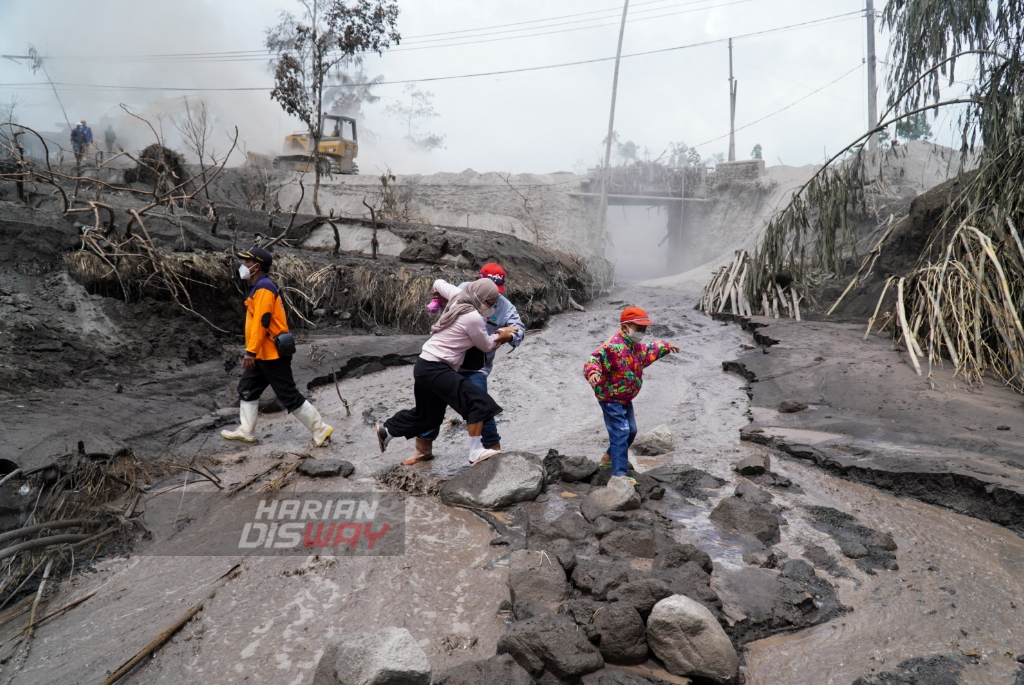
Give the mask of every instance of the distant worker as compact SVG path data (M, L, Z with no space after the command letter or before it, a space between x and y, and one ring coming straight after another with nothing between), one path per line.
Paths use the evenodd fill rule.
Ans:
M115 132L112 127L112 125L108 125L108 127L105 132L105 139L106 149L108 153L114 153L114 147L117 141L117 137Z
M891 142L891 147L894 148L898 147L900 144L898 138L894 137Z
M322 446L332 433L334 428L325 424L317 410L297 389L291 369L291 357L294 353L294 341L289 332L285 312L278 289L268 274L273 262L273 254L262 248L255 247L237 254L243 261L238 274L252 285L245 303L247 311L245 325L246 350L242 362L243 372L238 384L240 400L240 427L233 431L222 430L222 438L247 442L256 442L254 433L260 396L269 384L285 409L311 431L314 444L318 447Z
M83 118L71 132L70 137L71 143L77 160L80 164L83 156L88 152L88 147L93 141L93 135L90 127L86 126L86 122Z

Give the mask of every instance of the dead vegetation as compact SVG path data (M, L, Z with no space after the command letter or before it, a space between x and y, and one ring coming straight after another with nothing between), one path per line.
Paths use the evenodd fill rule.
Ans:
M894 95L880 125L839 153L832 161L850 154L842 164L825 167L794 193L792 202L772 219L756 252L749 259L750 277L736 276L739 257L709 282L699 306L706 311L750 312L749 304L779 292L779 275L788 275L791 294L843 276L848 264L861 263L857 273L827 312L834 312L846 296L869 281L877 263L886 259L896 237L917 229L909 217L895 227L891 221L864 260L858 253L858 235L853 228L865 209L864 147L867 139L896 122L950 105L965 105L960 119L963 158L977 151L979 168L943 190L941 215L930 217L913 255L900 255L889 267L865 337L875 328L890 332L919 374L948 362L968 383L980 383L988 373L1024 393L1024 326L1020 323L1024 291L1024 249L1018 229L1024 219L1024 159L1019 142L1024 139L1024 106L1017 95L1024 81L1024 43L1020 39L1020 6L1015 0L923 3L916 0L898 0L886 5L885 22L895 29L890 84ZM979 67L966 97L941 100L940 80L953 77L957 60L975 59ZM736 280L743 284L746 298L734 292Z
M0 610L24 594L38 571L46 568L32 607L33 618L23 635L31 635L35 625L34 616L48 580L73 572L77 562L95 558L104 542L126 539L146 527L135 511L149 483L163 471L152 464L145 466L130 450L122 449L113 454L85 452L80 442L79 451L63 455L47 466L24 473L5 484L13 505L24 507L25 515L22 526L0 535Z

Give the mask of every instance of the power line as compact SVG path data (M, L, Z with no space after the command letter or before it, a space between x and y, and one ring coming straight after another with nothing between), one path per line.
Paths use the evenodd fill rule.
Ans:
M399 85L409 83L422 83L533 72L552 69L599 63L614 60L616 57L602 57L583 60L530 67L456 75L385 81L373 85ZM76 84L59 82L55 84L63 87L102 90L199 92L224 92L269 91L272 87L241 87L219 88L196 87L192 88L143 86L119 86ZM733 36L734 39L753 37L840 21L848 20L852 15L861 16L862 11L851 12L769 29ZM621 55L623 59L653 55L706 46L726 42L730 38L719 38L684 45ZM48 86L44 84L0 84L0 87ZM350 87L371 85L366 83L345 84Z
M616 25L618 21L550 30L543 30L517 35L503 36L499 34L520 32L526 30L545 29L592 21L602 21L604 17L590 17L556 24L488 33L489 27L464 30L471 35L421 40L407 40L399 46L388 50L389 54L418 50L444 48L536 37L593 29ZM90 56L78 57L67 55L56 56L50 59L70 59L105 62L111 61L140 63L161 62L183 63L196 62L256 62L273 59L274 54L267 49L259 50L129 56ZM727 3L627 19L629 23L664 18L746 3L755 0L735 0ZM691 0L686 2L638 11L634 14L657 12L717 0ZM448 42L453 40L462 40L462 42ZM668 0L653 0L660 3Z
M782 112L790 108L840 81L865 65L859 63L857 66L830 82L808 93L797 100L787 105L756 120L735 129L737 131L748 128ZM694 146L695 149L723 139L728 138L731 134L727 134L717 137Z

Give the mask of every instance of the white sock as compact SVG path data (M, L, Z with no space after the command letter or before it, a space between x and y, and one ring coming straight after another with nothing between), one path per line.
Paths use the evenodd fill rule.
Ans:
M469 436L470 448L470 454L473 455L478 453L483 450L482 441L482 436Z

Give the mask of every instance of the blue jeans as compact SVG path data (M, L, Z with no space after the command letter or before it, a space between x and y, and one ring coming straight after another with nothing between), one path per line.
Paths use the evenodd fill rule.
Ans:
M483 422L482 437L482 444L487 447L497 444L501 441L496 425L495 418L491 418ZM463 378L485 391L487 391L487 376L476 371L468 372L459 372ZM429 441L433 441L437 439L441 428L436 428L419 435L420 438Z
M609 402L599 401L603 412L605 424L609 435L609 444L608 453L611 458L612 476L626 476L628 467L628 448L634 442L637 432L633 406L631 402L625 405L615 402Z

